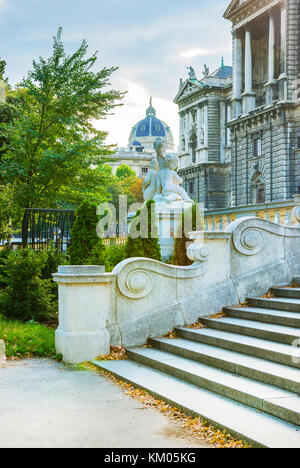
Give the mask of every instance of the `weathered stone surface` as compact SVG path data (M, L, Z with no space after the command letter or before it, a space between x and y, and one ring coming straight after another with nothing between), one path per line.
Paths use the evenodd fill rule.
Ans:
M5 344L3 340L0 340L0 366L4 364L6 361L6 359Z
M62 353L66 361L81 362L109 352L109 346L136 346L145 344L148 338L163 336L176 327L195 323L199 317L207 317L219 311L224 307L238 304L249 296L264 294L272 287L290 283L292 279L300 274L299 252L300 228L286 227L259 218L242 218L231 224L224 233L192 233L191 238L193 242L188 249L188 254L195 263L188 267L178 267L143 258L126 260L118 265L112 273L91 272L82 267L81 272L75 267L75 275L71 274L72 266L67 270L60 269L54 278L59 284L59 327L56 333L57 352Z

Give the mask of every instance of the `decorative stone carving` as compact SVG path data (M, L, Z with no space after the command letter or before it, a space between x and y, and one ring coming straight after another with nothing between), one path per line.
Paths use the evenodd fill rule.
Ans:
M228 232L232 232L232 239L235 249L242 254L248 256L253 256L258 254L265 248L265 233L271 233L282 237L286 236L290 237L299 236L299 232L295 232L294 228L288 228L264 219L249 217L239 219L229 225L226 231Z
M186 192L180 185L184 181L177 173L175 169L178 165L178 158L173 154L167 154L165 160L165 167L158 172L158 187L157 194L154 200L159 203L167 203L180 201L184 201L192 204L193 202L190 198Z
M155 276L159 277L175 279L184 271L186 278L195 278L203 275L206 270L204 263L208 259L208 254L203 247L202 260L197 259L196 262L202 262L203 264L196 263L188 268L177 267L159 262L154 260L141 258L129 259L122 262L114 269L113 274L117 276L117 282L119 290L123 296L132 299L142 299L152 294L161 294L161 291L154 292L154 282ZM198 255L200 259L200 253Z
M209 251L207 247L206 247L202 245L204 244L195 242L190 245L187 249L187 255L190 260L196 262L205 262L208 260L209 256Z
M128 292L128 298L132 293L132 297L137 298L141 298L146 296L150 294L153 288L153 280L151 275L144 270L138 270L134 270L129 273L126 280L126 285Z
M192 80L197 80L197 77L195 71L193 67L190 66L186 68L189 70L188 76L189 74L189 79Z

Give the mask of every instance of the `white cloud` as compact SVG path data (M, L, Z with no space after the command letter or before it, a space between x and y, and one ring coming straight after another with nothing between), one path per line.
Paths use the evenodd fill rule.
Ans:
M120 147L127 147L130 133L133 126L145 117L145 112L149 105L150 93L145 87L133 82L125 82L125 87L129 90L123 102L123 106L116 109L114 115L110 116L105 120L98 121L94 122L95 127L109 132L107 143L112 144L116 144ZM167 123L171 128L174 138L176 147L178 146L179 136L178 110L176 105L168 100L153 96L153 105L157 112L157 117Z
M186 58L193 58L199 56L206 56L210 54L211 52L210 50L206 49L190 49L180 54L181 57Z
M216 54L220 53L227 53L231 51L231 47L227 45L227 47L211 49L203 49L199 48L191 49L185 51L180 54L180 57L189 59L192 58L202 56L207 56Z

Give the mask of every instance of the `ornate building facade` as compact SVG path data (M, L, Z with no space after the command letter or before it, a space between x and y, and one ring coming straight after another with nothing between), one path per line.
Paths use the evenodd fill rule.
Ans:
M192 67L190 66L189 77L185 82L181 81L179 91L174 101L179 107L180 124L179 173L184 180L184 186L190 197L204 204L205 209L224 208L230 205L231 187L231 140L226 125L231 119L232 68L224 65L223 60L220 68L211 74L205 65L202 79L198 80Z
M180 172L185 181L185 186L190 196L204 203L206 209L211 209L291 200L295 193L300 193L300 59L300 0L232 0L224 15L232 24L233 46L233 69L223 66L211 75L205 70L203 79L198 81L191 67L188 81L182 84L175 100L179 107L181 140L180 147Z
M232 0L224 16L233 24L233 78L232 101L232 118L228 125L231 135L232 183L232 206L245 205L291 199L294 194L300 192L300 104L297 89L300 70L299 52L300 30L300 0Z

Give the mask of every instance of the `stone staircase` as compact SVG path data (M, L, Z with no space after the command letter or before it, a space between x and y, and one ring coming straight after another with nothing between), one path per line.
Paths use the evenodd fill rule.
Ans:
M98 366L166 401L194 416L199 415L215 425L225 428L234 436L242 438L259 447L300 447L300 359L294 359L299 355L292 344L296 340L300 340L300 287L296 288L274 288L270 291L274 297L266 298L248 298L246 307L228 307L224 309L226 317L219 319L199 319L206 328L176 328L176 339L163 338L149 339L149 348L127 349L128 360L122 361L93 362ZM300 286L300 277L293 281Z

